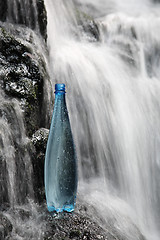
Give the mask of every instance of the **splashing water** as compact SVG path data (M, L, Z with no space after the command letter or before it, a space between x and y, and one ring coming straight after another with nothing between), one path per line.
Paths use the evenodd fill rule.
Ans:
M110 1L100 0L95 1L85 0L65 1L61 0L57 1L45 0L48 16L48 41L50 52L51 75L56 82L66 82L69 94L68 103L73 131L76 142L79 159L79 176L80 180L79 191L85 202L93 205L97 213L103 221L103 225L107 226L111 214L116 220L117 228L128 239L138 239L136 231L132 231L130 227L130 220L138 226L147 239L159 240L160 217L160 134L160 72L159 68L160 60L160 6L147 0L125 1L114 0ZM99 39L85 33L83 29L84 22L79 23L79 18L81 14L93 24L90 16L93 16L98 27Z

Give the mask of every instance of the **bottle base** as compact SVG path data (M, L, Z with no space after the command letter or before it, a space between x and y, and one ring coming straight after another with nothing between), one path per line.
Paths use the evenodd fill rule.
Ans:
M47 206L49 212L54 212L58 213L63 212L69 212L69 213L74 211L74 205L70 204L72 205L66 205L61 208L56 208L53 206Z

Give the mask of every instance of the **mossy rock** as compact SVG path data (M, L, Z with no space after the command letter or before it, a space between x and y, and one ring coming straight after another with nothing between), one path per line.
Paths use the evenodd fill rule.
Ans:
M0 66L2 70L0 76L0 84L8 97L18 99L24 112L26 129L27 135L30 136L38 129L43 121L42 118L45 117L41 114L43 101L43 86L44 82L45 74L47 74L46 66L42 56L37 54L36 58L34 52L33 54L32 43L28 43L27 41L26 46L24 40L22 41L14 35L9 32L5 26L0 26Z

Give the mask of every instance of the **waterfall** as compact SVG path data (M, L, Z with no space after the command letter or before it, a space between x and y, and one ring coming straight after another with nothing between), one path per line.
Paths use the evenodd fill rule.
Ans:
M128 1L112 0L108 1L102 0L93 1L89 0L57 1L45 0L48 17L48 42L50 53L50 68L53 82L66 82L68 93L68 106L70 114L72 127L78 153L79 167L79 193L85 203L94 207L92 217L99 219L103 226L108 226L111 218L117 228L127 239L138 239L130 224L130 220L140 228L145 237L149 240L158 240L160 235L160 149L160 72L159 68L160 58L160 5L147 0ZM92 31L96 26L98 37ZM84 24L88 20L88 27Z
M67 93L67 103L77 151L79 168L78 206L86 208L85 217L88 216L113 235L113 239L142 240L141 232L147 240L159 240L160 232L160 136L160 85L159 81L160 75L159 65L160 61L160 5L158 0L123 0L45 0L48 19L47 33L48 37L48 49L50 60L49 66L52 83L62 82L66 83ZM3 212L0 217L6 217L13 227L11 239L42 239L47 238L48 227L51 235L57 231L53 222L50 226L46 217L45 206L37 204L35 184L41 187L42 179L34 181L34 176L41 177L42 169L42 162L36 164L33 146L31 139L34 132L40 128L47 127L50 120L51 108L53 108L52 87L47 74L48 68L47 56L44 39L46 40L46 20L43 0L18 0L6 1L0 0L1 7L0 12L0 28L0 167L0 207ZM40 153L37 159L42 160L44 156ZM3 238L7 234L4 226ZM37 175L37 165L41 168ZM27 107L33 110L28 111Z
M1 193L0 204L8 202L11 207L13 207L17 204L25 204L27 196L32 198L34 197L32 179L32 166L29 151L29 147L26 146L28 142L25 133L24 125L22 116L22 112L19 105L19 102L15 100L9 101L3 98L3 92L0 92L0 97L1 101L0 106L0 114L1 118L0 123L1 127L0 132L0 143L1 149L0 153L1 165L1 177L2 181L0 185Z

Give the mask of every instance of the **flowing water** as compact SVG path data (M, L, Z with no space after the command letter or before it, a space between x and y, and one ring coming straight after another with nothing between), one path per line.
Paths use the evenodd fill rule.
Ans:
M13 1L8 0L6 1L7 7L7 21L10 22L17 24L20 23L37 30L38 28L38 23L37 10L36 1L34 0L20 0L22 1L16 0L11 0Z
M67 86L68 106L79 159L79 194L84 202L94 208L92 215L95 219L99 220L103 226L113 225L127 240L138 239L138 235L131 223L132 222L137 226L148 240L158 240L160 236L160 139L160 52L160 4L146 0L123 1L117 0L88 0L58 1L45 0L48 17L48 42L50 53L50 66L53 82L65 82ZM85 20L91 27L86 34ZM98 37L93 34L93 27L98 33ZM95 23L91 20L93 16Z
M1 172L1 179L3 179L3 185L1 185L1 197L0 202L8 202L12 207L16 204L20 203L25 202L25 197L27 194L33 197L32 180L32 171L30 157L28 151L24 151L23 148L25 148L27 144L27 139L25 135L24 125L23 123L22 112L19 105L18 101L14 100L12 101L8 101L3 98L3 94L4 93L0 92L0 114L1 118L0 123L1 127L0 132L0 149L1 169L4 169ZM18 147L19 153L17 150Z

